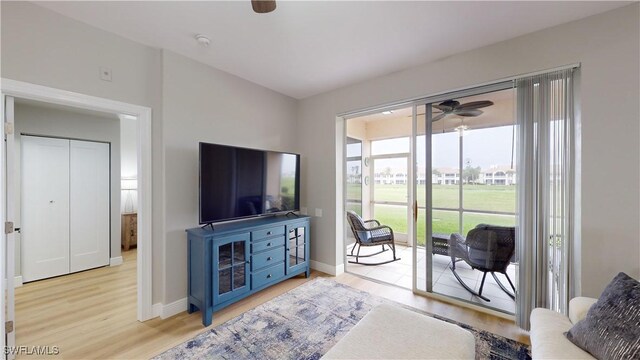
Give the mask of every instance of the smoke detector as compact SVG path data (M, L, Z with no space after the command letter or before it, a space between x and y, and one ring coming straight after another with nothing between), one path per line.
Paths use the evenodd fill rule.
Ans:
M208 47L211 41L210 40L207 36L199 34L195 36L195 38L198 43L199 44L204 47Z

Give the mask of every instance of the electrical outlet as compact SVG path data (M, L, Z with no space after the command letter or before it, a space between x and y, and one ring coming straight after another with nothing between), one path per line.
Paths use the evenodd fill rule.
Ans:
M112 71L110 68L104 67L100 67L100 76L101 80L106 81L112 81Z
M301 207L300 209L300 213L303 215L307 215L308 214L307 209L306 207Z
M322 209L318 208L315 208L315 216L318 217L322 217Z

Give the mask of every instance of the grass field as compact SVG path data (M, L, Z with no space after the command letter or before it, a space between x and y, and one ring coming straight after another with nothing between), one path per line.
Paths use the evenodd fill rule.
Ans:
M515 212L515 186L485 185L463 185L463 198L465 210ZM397 233L407 233L407 206L400 206L376 204L374 208L374 215L377 220L392 227ZM465 212L463 218L463 233L465 234L479 223L487 223L497 225L515 226L515 215L505 215L481 214L470 212ZM459 188L455 185L433 185L433 206L438 208L458 208L459 202ZM449 234L459 231L459 213L455 211L443 211L433 210L433 232ZM375 201L407 202L407 187L403 185L388 185L374 184ZM425 224L424 209L420 209L418 220L418 243L423 246L425 242ZM425 204L425 186L418 186L418 203L422 208ZM353 186L348 189L348 193L355 197L359 188Z
M486 185L463 185L463 193L464 209L510 212L515 212L515 186L495 185L490 186ZM459 200L459 187L456 185L433 185L433 206L437 208L458 208ZM402 202L407 200L407 185L388 185L374 184L374 196L376 201L391 201ZM418 186L418 202L420 206L425 206L426 199L425 192L425 186Z

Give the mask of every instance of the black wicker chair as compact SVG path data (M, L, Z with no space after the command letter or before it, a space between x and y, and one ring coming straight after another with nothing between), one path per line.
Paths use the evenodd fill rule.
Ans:
M515 293L515 288L506 271L515 252L515 228L489 225L479 224L467 234L466 239L459 234L455 233L450 236L449 243L449 254L453 263L450 268L457 279L464 288L474 295L486 301L491 301L486 297L481 295L487 273L491 273L497 283L503 291L513 299L515 299L515 295L504 286L496 276L496 272L504 274ZM456 272L456 261L464 261L473 268L472 269L484 272L478 293L476 292L467 285Z
M396 258L393 229L388 226L382 225L376 220L369 220L365 221L356 213L352 211L347 211L347 218L356 241L349 256L355 257L356 261L348 261L351 263L366 265L379 265L388 263L399 260L401 258ZM359 261L359 257L371 257L382 253L388 250L384 245L388 245L394 255L392 260L375 263L364 263ZM382 246L382 250L376 253L367 255L360 255L360 250L362 246ZM357 245L358 249L356 255L352 254Z

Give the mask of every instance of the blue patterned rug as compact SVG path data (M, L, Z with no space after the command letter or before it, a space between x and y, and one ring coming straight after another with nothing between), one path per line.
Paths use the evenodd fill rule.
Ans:
M324 278L317 278L271 300L189 340L155 357L160 360L171 359L318 359L336 343L361 319L374 307L382 303L392 303L460 326L472 332L476 338L476 359L531 359L527 345L435 315L425 313L408 307ZM199 312L192 316L200 316Z

